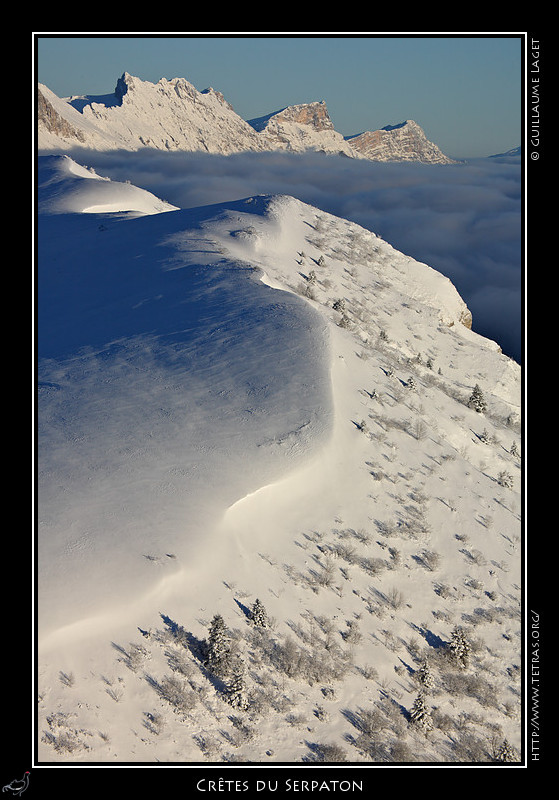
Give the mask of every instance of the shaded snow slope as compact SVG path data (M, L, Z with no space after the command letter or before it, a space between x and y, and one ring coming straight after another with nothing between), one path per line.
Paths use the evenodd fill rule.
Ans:
M151 554L174 565L190 563L197 543L206 541L215 518L222 510L312 448L328 429L330 410L326 323L300 298L265 286L251 265L222 256L211 230L212 220L241 216L246 203L237 207L200 209L132 219L84 214L52 214L40 217L39 299L40 419L39 498L40 524L39 552L40 624L41 632L134 599L147 589ZM84 177L96 197L99 181ZM67 185L74 198L74 169ZM81 187L82 203L89 191Z
M39 749L42 762L308 763L322 760L320 746L335 744L349 762L491 760L505 737L518 751L521 741L518 677L520 673L520 369L491 342L469 330L467 308L448 279L356 225L284 195L250 197L234 202L157 214L115 209L108 191L105 213L90 213L89 192L113 185L73 163L39 159L49 192L56 184L57 204L38 216L38 515ZM234 711L201 658L210 620L221 613L247 668L248 709ZM424 659L432 667L434 684L426 696L436 724L428 738L408 724ZM472 642L471 666L465 673L453 671L444 654L454 626L464 626ZM250 625L248 610L258 596L274 622L265 632ZM476 383L482 388L487 407L481 413L467 404ZM381 737L365 726L367 711L379 714Z

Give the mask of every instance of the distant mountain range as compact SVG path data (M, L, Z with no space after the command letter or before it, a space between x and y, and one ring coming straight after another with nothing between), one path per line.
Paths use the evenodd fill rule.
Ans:
M346 137L336 131L323 101L294 105L246 122L234 110L221 93L210 88L200 92L184 78L162 79L155 84L125 73L119 78L113 94L60 98L42 83L38 87L37 145L40 151L58 151L72 147L106 150L121 149L131 151L147 148L169 151L201 151L216 154L227 154L250 151L322 152L375 161L417 162L431 164L456 164L427 138L421 127L412 120Z
M516 157L521 156L522 152L522 148L523 147L519 146L502 153L492 155L491 158L503 158Z

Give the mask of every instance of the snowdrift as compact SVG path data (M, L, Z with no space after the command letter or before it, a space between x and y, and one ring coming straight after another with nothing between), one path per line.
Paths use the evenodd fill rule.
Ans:
M161 578L151 566L159 558L175 569L193 563L199 543L206 543L220 514L241 497L275 477L322 441L331 423L328 340L325 322L300 298L265 285L254 265L220 253L222 238L240 239L239 221L263 215L264 202L154 215L158 203L146 202L145 193L127 192L109 182L97 178L65 158L54 162L56 175L39 184L52 192L39 225L41 252L38 266L40 390L39 516L40 632L115 608L115 602L132 603ZM127 211L127 200L132 217L69 213L93 208Z

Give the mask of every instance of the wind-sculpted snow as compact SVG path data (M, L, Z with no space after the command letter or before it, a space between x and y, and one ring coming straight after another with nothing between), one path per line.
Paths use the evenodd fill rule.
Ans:
M41 157L38 175L38 183L40 187L39 210L41 214L79 213L106 213L126 211L141 214L151 214L177 210L177 207L161 200L151 193L129 183L114 181L96 174L94 170L83 167L67 156Z
M370 230L281 192L232 196L246 199L155 214L157 198L139 208L139 196L67 159L40 160L37 285L38 293L38 721L40 763L311 763L325 742L336 760L373 763L501 760L502 740L521 747L521 496L523 459L520 366L468 326L468 308L447 276L397 250ZM221 616L231 638L232 674L208 672L203 645L215 615ZM414 725L421 664L432 671L425 699L434 727L426 738ZM458 671L446 644L464 626L472 644L468 669ZM254 626L257 598L267 610L268 630Z
M128 218L124 215L42 214L39 221L40 253L38 267L39 319L39 622L41 633L103 612L117 603L132 603L169 572L153 570L153 562L186 570L195 561L198 545L206 545L222 512L241 497L276 478L309 456L328 434L331 422L328 337L324 320L300 297L263 284L259 269L219 251L219 240L211 235L212 221L241 215L244 204Z

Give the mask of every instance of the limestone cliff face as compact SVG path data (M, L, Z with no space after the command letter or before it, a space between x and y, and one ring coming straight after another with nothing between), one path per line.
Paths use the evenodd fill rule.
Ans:
M445 164L456 163L444 154L433 142L429 141L421 127L414 120L408 120L398 125L388 126L379 130L365 132L347 139L352 148L363 157L376 161L416 161L433 164Z
M472 315L469 309L466 308L462 313L460 317L460 322L467 328L471 330L472 328Z
M75 140L82 143L86 140L83 132L75 128L57 112L40 90L38 90L38 106L37 110L39 126L55 136L70 140Z
M269 142L269 146L273 149L283 149L298 152L311 150L329 153L342 154L352 157L359 157L358 153L351 148L340 133L336 132L324 101L318 101L309 103L290 106L272 114L248 121L250 125L263 137Z
M316 102L291 106L286 108L274 115L273 119L277 122L281 122L296 123L311 126L315 131L334 130L334 126L329 116L326 105L323 100L320 102Z

